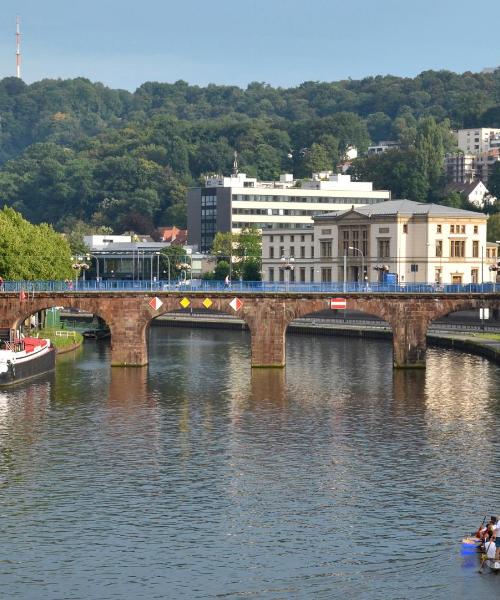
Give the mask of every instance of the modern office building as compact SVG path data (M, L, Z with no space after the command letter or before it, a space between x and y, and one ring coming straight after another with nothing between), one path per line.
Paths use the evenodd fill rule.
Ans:
M312 224L313 216L334 210L376 204L390 199L390 192L385 190L375 191L371 182L353 182L349 175L335 174L328 172L314 174L310 180L295 180L293 175L287 174L281 176L279 181L267 182L251 178L236 170L231 177L218 176L206 177L205 186L190 189L187 197L188 225L188 243L197 247L202 253L210 250L216 232L230 232L237 233L246 227L255 227L262 230L273 229L299 229Z
M263 230L263 280L269 281L321 282L345 281L354 281L370 283L382 280L387 273L393 273L399 283L411 283L463 284L495 281L496 273L488 268L497 264L497 246L486 242L486 228L487 218L485 214L437 205L403 200L396 200L314 216L314 225L300 230Z

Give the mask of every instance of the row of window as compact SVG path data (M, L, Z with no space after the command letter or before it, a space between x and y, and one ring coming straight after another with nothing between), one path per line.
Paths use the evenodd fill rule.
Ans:
M300 209L262 209L254 208L248 209L236 208L232 208L232 215L255 215L278 216L312 216L316 214L321 214L321 211Z
M306 240L306 236L304 235L300 235L300 242L305 242ZM289 238L290 243L295 241L295 235L290 235L290 240ZM270 235L269 237L269 241L273 243L275 235ZM279 240L280 242L284 242L284 235L279 235ZM312 240L312 233L311 235L311 242ZM298 234L296 238L299 238Z
M466 234L466 225L462 224L450 224L449 232L452 234ZM436 233L443 233L443 229L441 224L436 224ZM479 226L474 224L473 229L473 233L478 235L479 231Z
M306 267L300 267L297 269L287 270L280 268L269 267L268 272L268 281L273 282L278 281L282 283L287 282L293 283L296 282L305 283L307 270ZM331 267L321 268L321 282L326 283L332 282L332 271ZM456 273L451 275L451 282L454 284L463 284L463 274ZM470 279L471 283L479 283L479 269L473 268L471 271L471 275ZM442 284L442 270L437 268L435 271L435 280L436 284ZM315 268L309 267L309 282L315 282ZM276 271L277 269L278 278L276 279Z
M275 280L275 267L269 267L268 272L268 281L271 282L279 281L280 282L288 282L293 283L297 281L302 283L306 282L306 267L300 267L297 269L287 269L277 268L278 276ZM314 267L310 267L309 270L310 277L309 281L314 283Z
M286 255L284 246L280 246L278 250L278 254L279 255L275 256L275 248L271 246L269 249L269 258L271 259L284 257L286 256L296 258L297 256L302 259L309 258L314 258L314 247L310 246L310 256L306 257L306 246L301 246L298 248L299 252L298 256L295 253L295 249L293 246L289 246L288 255Z
M329 204L344 204L348 205L357 204L376 204L386 200L383 198L357 197L358 198L338 197L320 197L298 196L280 196L244 194L232 194L232 201L257 202L291 202Z

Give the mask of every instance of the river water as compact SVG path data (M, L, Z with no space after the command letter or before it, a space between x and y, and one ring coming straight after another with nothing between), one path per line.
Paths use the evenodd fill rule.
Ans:
M288 336L286 371L250 370L249 336L239 332L152 328L150 344L151 361L148 369L110 369L108 346L88 342L78 354L59 357L56 373L0 393L0 598L67 600L242 598L271 599L305 598L416 599L496 597L500 581L492 574L478 575L478 557L461 555L460 538L500 507L500 369L480 358L445 350L429 350L427 372L393 372L390 342L314 336Z

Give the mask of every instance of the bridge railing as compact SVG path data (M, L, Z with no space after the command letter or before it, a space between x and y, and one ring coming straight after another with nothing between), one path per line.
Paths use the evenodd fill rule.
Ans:
M341 295L345 293L395 293L408 294L431 293L447 294L470 293L500 293L500 283L451 284L417 283L396 284L349 282L298 283L234 281L228 285L224 281L204 280L190 280L186 282L153 281L147 280L137 281L112 279L102 281L90 280L68 281L5 281L1 287L0 291L15 292L28 296L37 292L62 292L66 293L79 292L165 292L169 291L186 292L204 292L273 293L328 293Z

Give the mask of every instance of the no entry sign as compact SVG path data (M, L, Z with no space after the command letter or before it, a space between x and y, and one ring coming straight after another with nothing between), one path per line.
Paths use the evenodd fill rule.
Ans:
M331 299L330 300L330 308L333 310L341 309L345 309L346 307L346 299L344 298L333 298Z

